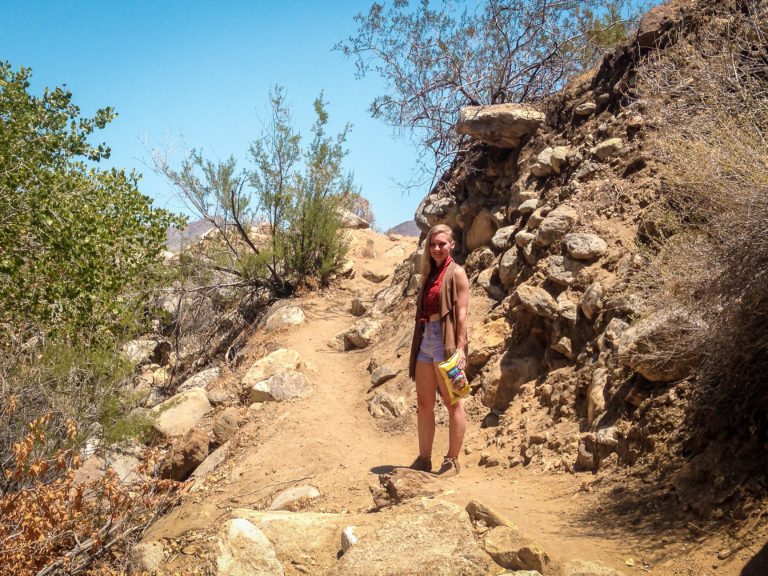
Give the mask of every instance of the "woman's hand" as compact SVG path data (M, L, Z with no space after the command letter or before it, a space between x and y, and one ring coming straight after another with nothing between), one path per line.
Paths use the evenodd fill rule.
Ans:
M459 358L456 365L461 371L465 370L467 363L467 361L463 347L458 349L459 353Z

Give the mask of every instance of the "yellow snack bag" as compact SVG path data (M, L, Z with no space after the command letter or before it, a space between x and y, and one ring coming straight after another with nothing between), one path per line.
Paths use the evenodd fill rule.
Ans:
M469 383L463 370L459 369L457 365L460 357L458 349L448 360L438 364L438 367L446 385L449 395L451 405L470 391Z

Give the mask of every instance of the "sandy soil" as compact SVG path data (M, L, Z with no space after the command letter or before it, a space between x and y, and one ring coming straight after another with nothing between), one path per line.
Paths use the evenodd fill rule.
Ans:
M371 349L341 353L327 346L332 337L358 320L349 312L351 299L357 296L370 305L374 294L389 284L389 278L379 285L362 277L365 271L390 274L415 247L414 239L381 236L367 231L358 232L351 254L356 263L356 276L333 289L306 294L300 301L306 315L305 323L270 336L270 346L296 349L307 366L304 370L316 389L310 398L286 404L271 403L248 413L229 460L212 475L188 493L183 505L155 524L145 539L163 541L175 554L167 568L182 573L206 570L205 552L211 549L215 529L235 507L264 508L283 488L310 483L322 494L305 509L330 512L367 511L374 505L368 487L380 474L410 463L416 454L415 397L406 376L408 349L396 349L410 330L410 302L404 303L400 313L379 318L384 326L382 340ZM589 473L553 473L530 468L479 467L478 459L492 430L480 428L480 417L469 421L460 476L444 480L445 498L463 506L472 498L480 499L512 519L526 536L539 542L555 561L593 560L628 574L737 576L756 551L744 548L724 531L712 532L666 517L664 509L654 516L616 514L615 498L638 493L631 477L610 484ZM395 421L374 420L369 414L365 398L371 384L367 366L372 356L402 371L394 382L408 397L409 415ZM470 303L470 326L487 312L489 304L484 295L473 291ZM447 426L438 426L434 459L436 466L447 445ZM250 362L228 377L234 390ZM300 573L288 565L286 574ZM617 493L617 482L625 489Z

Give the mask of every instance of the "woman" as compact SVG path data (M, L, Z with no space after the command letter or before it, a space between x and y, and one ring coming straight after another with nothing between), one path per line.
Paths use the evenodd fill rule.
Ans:
M455 246L451 228L442 224L433 227L428 233L422 258L421 287L417 301L416 322L412 344L409 369L410 377L415 379L417 395L419 455L410 467L417 470L432 472L431 456L435 430L435 416L434 411L436 392L438 388L449 413L449 450L437 474L447 476L458 474L459 470L458 458L466 426L464 407L461 398L451 405L446 387L437 365L447 359L458 349L460 356L458 365L462 370L466 367L467 343L466 319L469 294L469 283L465 270L453 261L451 253Z

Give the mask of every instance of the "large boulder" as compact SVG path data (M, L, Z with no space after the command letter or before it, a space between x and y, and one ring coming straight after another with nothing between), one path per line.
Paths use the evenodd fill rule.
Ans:
M312 569L316 573L325 574L328 567L336 562L336 552L340 547L341 535L345 527L350 523L354 523L362 530L374 520L370 514L362 517L346 514L315 513L311 512L294 513L286 511L260 511L249 509L235 509L232 516L247 520L262 531L272 545L277 558L286 566L301 566Z
M459 507L449 502L426 499L407 503L392 509L391 513L377 530L364 535L344 554L329 574L337 576L367 575L410 576L414 574L428 574L436 576L471 576L495 573L499 569L477 543L467 513Z
M288 371L296 370L300 364L298 351L286 349L278 349L267 356L255 362L246 373L242 380L242 385L243 389L252 388L255 384L268 379L274 375Z
M217 543L216 572L217 576L284 576L284 568L276 556L274 548L263 532L247 520L242 518L235 518L225 522L218 534Z
M337 334L328 345L337 351L344 351L367 348L370 345L377 339L382 328L381 324L377 321L369 318L363 318L354 324L349 328Z
M150 415L154 420L153 425L154 430L162 437L169 437L184 434L196 426L200 419L212 409L205 390L201 388L192 388L172 397L151 410Z
M520 391L524 384L537 378L541 370L541 359L531 356L519 357L508 351L501 358L499 362L490 367L481 377L482 383L479 396L482 404L491 409L506 410L509 404Z
M365 229L369 228L369 222L352 212L345 210L339 210L339 222L342 228L355 229Z
M452 228L457 227L458 209L454 196L443 196L435 194L430 194L423 199L414 215L414 219L420 230L424 232L428 232L430 228L438 224L445 224Z
M535 133L545 119L545 115L528 106L514 103L508 103L489 106L475 106L462 108L456 127L457 134L467 134L493 146L505 148L517 148L522 140Z
M300 324L305 321L305 315L302 307L291 305L282 305L277 307L273 307L265 316L261 322L261 326L268 332Z
M256 383L250 388L249 394L251 403L273 401L283 401L304 398L310 395L313 390L311 385L303 373L291 371L274 375L267 379Z
M381 315L398 301L403 295L405 288L404 284L394 283L388 287L377 293L374 298L374 302L371 311L372 315Z

